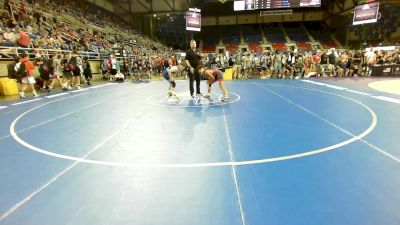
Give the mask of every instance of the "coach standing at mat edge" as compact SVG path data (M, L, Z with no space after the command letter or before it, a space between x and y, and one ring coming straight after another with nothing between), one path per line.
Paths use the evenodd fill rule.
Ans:
M196 41L191 39L190 44L190 48L186 52L185 60L189 68L190 68L189 72L190 84L189 82L190 94L193 98L194 96L194 92L193 83L195 79L196 81L196 93L199 97L201 95L200 88L200 75L196 68L200 65L202 54L196 51Z

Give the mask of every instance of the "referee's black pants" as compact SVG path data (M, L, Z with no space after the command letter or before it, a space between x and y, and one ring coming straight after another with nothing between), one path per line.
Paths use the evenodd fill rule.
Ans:
M196 94L200 94L201 93L200 90L200 75L198 71L196 69L194 73L194 74L190 72L189 73L189 78L190 82L189 83L190 93L191 97L194 93L194 89L193 84L195 79L196 81Z

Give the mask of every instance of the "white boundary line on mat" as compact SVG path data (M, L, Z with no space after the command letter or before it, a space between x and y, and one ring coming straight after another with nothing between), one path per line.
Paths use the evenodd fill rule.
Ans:
M54 157L64 159L92 164L109 166L114 167L131 167L154 168L184 168L207 167L237 166L259 164L286 160L304 157L330 151L339 148L361 139L368 135L377 125L377 117L374 111L364 104L354 99L348 97L333 93L320 90L293 86L287 86L289 87L325 93L346 99L358 104L365 108L370 114L372 119L371 123L367 129L358 135L354 135L347 131L348 134L351 134L352 138L342 142L333 145L296 154L264 159L232 162L220 162L198 163L165 164L161 163L156 164L154 163L129 163L113 162L97 160L92 160L55 153L32 145L28 143L18 136L15 130L16 125L19 120L30 112L40 107L38 106L23 113L16 118L12 123L10 127L10 133L17 142L30 150ZM280 87L285 85L276 85Z

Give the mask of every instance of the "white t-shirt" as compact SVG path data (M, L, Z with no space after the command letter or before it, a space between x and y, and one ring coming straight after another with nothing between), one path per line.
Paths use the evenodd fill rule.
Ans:
M112 59L111 60L111 64L112 68L110 69L116 69L116 64L117 62L115 58L114 58Z
M124 74L123 74L120 72L116 74L115 77L116 78L124 78Z

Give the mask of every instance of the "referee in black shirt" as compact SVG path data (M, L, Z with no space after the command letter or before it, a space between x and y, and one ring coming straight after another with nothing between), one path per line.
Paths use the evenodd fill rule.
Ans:
M197 72L197 68L200 64L200 60L201 58L200 53L196 51L196 41L191 39L190 44L190 49L187 50L185 60L189 68L190 68L189 72L190 84L189 82L190 94L193 98L194 96L194 92L193 83L195 79L196 81L196 94L201 97L200 86L200 75L198 71Z

